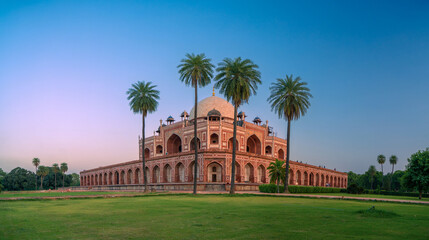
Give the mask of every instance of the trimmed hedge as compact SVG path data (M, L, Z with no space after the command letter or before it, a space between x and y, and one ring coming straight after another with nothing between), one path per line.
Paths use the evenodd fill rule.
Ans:
M393 192L382 190L378 192L380 193L378 194L385 195L401 196L418 197L419 197L419 193L417 192ZM424 193L423 192L422 197L427 198L429 198L429 193Z
M289 192L292 193L338 193L342 190L339 188L323 187L305 186L289 185ZM259 190L260 192L271 193L275 193L277 192L277 188L276 184L261 184L263 185L259 185ZM280 192L284 192L284 186L280 184Z

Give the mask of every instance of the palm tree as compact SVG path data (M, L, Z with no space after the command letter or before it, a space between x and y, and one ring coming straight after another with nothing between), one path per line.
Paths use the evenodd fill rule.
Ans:
M383 166L384 162L385 164L386 158L384 155L380 154L379 156L378 154L377 161L381 166L382 174L383 175L384 175Z
M49 168L44 166L40 166L38 169L37 174L38 175L41 177L41 184L40 188L43 189L43 181L44 177L46 177L49 173Z
M310 90L307 86L306 88L307 82L302 82L300 77L293 78L293 74L287 75L284 79L280 78L274 83L270 87L271 93L268 99L271 105L271 109L275 111L278 114L279 118L285 118L287 121L287 144L286 165L286 169L289 169L290 151L290 126L292 120L298 120L302 116L306 115L307 109L311 106L309 99L313 96L310 94ZM289 171L286 171L285 176L284 187L284 191L288 193L288 180Z
M394 171L394 165L396 165L398 160L397 156L396 155L392 155L389 160L389 161L392 166L392 170L391 174L393 175Z
M68 170L68 166L67 163L61 163L60 169L63 175L63 188L64 186L64 182L65 174Z
M376 173L377 172L375 166L373 165L371 165L368 170L368 174L370 175L371 189L373 189L373 180Z
M180 80L188 86L193 86L195 91L194 114L194 138L196 142L197 138L197 117L198 97L197 88L206 86L210 83L213 76L213 70L214 66L211 62L211 59L205 57L205 54L186 54L186 58L181 60L181 64L177 66L179 69L178 71L180 75ZM195 147L194 176L194 181L193 194L196 194L198 173L198 147Z
M37 171L38 167L40 164L40 159L38 158L33 158L32 163L35 167L36 169L35 174L36 172L36 180L35 187L37 191Z
M268 168L267 169L269 170L270 182L274 182L277 183L277 193L279 193L279 186L281 179L283 179L285 175L286 169L287 168L283 167L284 163L284 161L281 161L277 159L273 162L270 163Z
M247 59L243 60L239 57L235 59L225 58L222 62L218 64L218 68L216 70L218 73L215 78L216 81L215 88L220 89L220 93L224 95L227 99L233 103L234 107L233 142L231 178L231 183L230 194L235 194L235 173L236 151L237 114L237 108L243 103L247 103L251 95L255 94L259 84L261 84L261 75L258 70L258 65L254 64L251 60Z
M139 82L132 84L132 88L127 91L130 108L135 114L142 114L142 163L144 180L145 192L149 191L148 190L147 185L147 181L144 150L145 148L145 118L147 114L156 111L158 104L159 95L159 91L154 88L158 87L150 82Z
M57 163L54 163L52 167L53 167L53 170L55 178L55 189L57 189L56 180L56 176L59 171L60 171L59 166Z
M389 161L392 166L392 170L389 182L389 189L390 191L391 187L393 177L394 169L394 165L396 165L398 160L397 156L396 155L392 155L389 160Z

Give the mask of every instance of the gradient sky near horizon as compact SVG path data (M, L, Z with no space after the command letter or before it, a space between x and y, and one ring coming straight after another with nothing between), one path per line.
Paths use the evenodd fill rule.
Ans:
M32 157L40 157L42 165L67 162L71 172L138 159L138 137L141 131L141 117L130 112L125 93L132 83L143 80L155 82L161 93L158 111L147 118L146 135L152 135L159 125L159 121L171 115L177 119L183 110L190 111L193 105L193 90L180 82L176 67L186 53L205 53L216 64L226 57L238 57L249 58L259 65L263 82L258 91L242 109L251 118L259 116L263 121L267 120L279 137L286 137L285 122L272 113L266 100L269 95L269 85L286 74L299 76L308 83L314 97L307 115L292 124L291 143L291 159L345 171L365 172L371 163L380 169L376 162L377 154L397 155L399 159L396 169L404 169L408 157L413 153L429 146L429 3L425 1L186 1L0 1L0 168L9 171L18 166L33 170ZM213 85L199 89L199 100L211 95ZM385 169L391 170L387 163Z

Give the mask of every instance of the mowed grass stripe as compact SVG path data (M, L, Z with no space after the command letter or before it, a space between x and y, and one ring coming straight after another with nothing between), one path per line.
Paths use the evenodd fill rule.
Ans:
M9 239L143 239L218 239L222 238L235 239L345 239L429 239L429 206L391 203L348 201L319 199L267 197L263 196L234 197L217 195L179 196L163 195L137 198L93 199L83 199L56 201L9 201L0 203L0 239ZM397 216L383 218L367 216L358 212L372 207L381 210L396 213Z

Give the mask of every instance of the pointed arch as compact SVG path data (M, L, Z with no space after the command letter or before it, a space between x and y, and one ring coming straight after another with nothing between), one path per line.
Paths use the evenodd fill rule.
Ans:
M233 149L233 137L231 137L228 141L228 150L232 151ZM239 149L239 144L237 138L236 140L236 151L240 150Z
M134 184L141 184L141 173L140 168L136 168L134 172Z
M152 171L153 176L152 177L152 182L155 183L159 183L160 181L160 169L158 165L154 166L154 167Z
M211 162L207 167L207 181L210 182L222 182L222 167L219 163L215 162Z
M145 159L149 159L150 157L150 149L149 148L145 148L144 153Z
M261 142L258 137L254 134L247 139L247 145L246 152L250 153L259 154L260 156L261 152Z
M185 167L183 163L180 162L176 164L175 169L175 182L185 182Z
M195 138L194 138L190 141L189 146L190 151L195 151ZM201 145L200 140L201 139L197 138L197 144L196 144L199 150L201 147Z
M218 134L214 133L210 135L210 143L213 144L218 144L219 142L219 138Z
M172 182L172 169L170 165L168 164L166 164L163 169L163 181L167 183Z
M279 159L284 160L285 159L285 155L283 149L279 149L278 152L278 159L281 160Z
M171 154L178 153L182 152L182 142L180 137L176 134L172 134L167 141L167 154Z
M253 183L254 181L254 168L252 164L251 163L247 163L245 166L245 173L244 180L245 182L249 182Z
M265 148L265 155L272 155L272 147L269 145L268 144Z
M257 171L257 182L260 183L266 183L266 170L265 168L262 164L258 166Z

